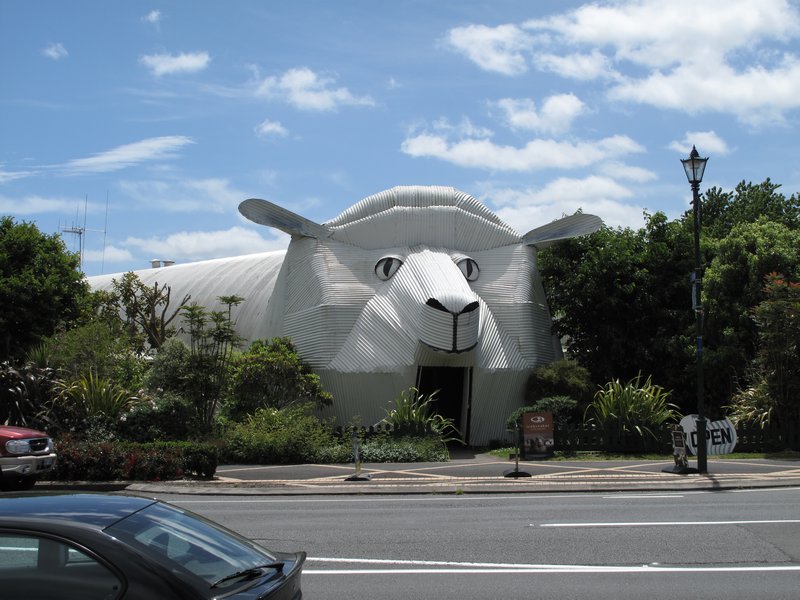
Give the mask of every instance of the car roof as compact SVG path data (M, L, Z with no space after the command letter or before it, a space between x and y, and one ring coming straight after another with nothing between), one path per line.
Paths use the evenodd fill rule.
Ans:
M137 511L156 502L154 499L128 495L77 493L73 494L17 494L0 496L0 518L51 519L59 519L91 525L102 529Z

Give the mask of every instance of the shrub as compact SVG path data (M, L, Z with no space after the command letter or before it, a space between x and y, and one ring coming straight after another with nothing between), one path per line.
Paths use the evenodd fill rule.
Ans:
M573 413L577 406L577 401L567 396L554 396L552 397L543 398L532 405L519 408L511 414L507 421L507 427L510 431L515 429L523 414L529 412L549 412L553 414L553 421L555 426L567 424L572 418Z
M360 455L362 462L380 463L389 462L445 462L449 460L449 455L446 445L438 439L429 436L421 437L404 437L396 438L386 435L381 435L369 439L362 444L360 450Z
M56 442L58 460L54 469L48 476L52 480L78 481L170 480L192 475L203 477L212 477L218 465L217 449L212 445L205 443L173 442L161 442L142 444L119 442L88 442L65 435Z
M670 393L660 386L652 384L650 376L642 383L640 375L624 384L617 380L610 381L596 393L593 403L587 408L584 416L586 423L594 423L606 431L613 443L628 435L635 435L645 443L646 439L657 440L657 435L653 430L671 422L677 421L679 417L676 406L667 401Z
M135 405L125 414L121 417L118 428L119 435L126 440L137 442L144 442L156 440L184 440L189 439L196 435L200 428L194 408L185 398L173 393L165 393L158 398L148 398Z
M50 424L48 417L54 388L56 381L54 371L48 368L44 368L28 364L17 367L5 360L0 365L0 423L38 428L47 428Z
M438 441L443 442L457 441L463 443L458 431L452 420L432 411L432 406L436 399L436 391L428 395L420 395L416 388L412 387L401 392L393 402L394 408L386 411L387 415L382 422L399 429L408 428L417 428L425 430L430 430Z
M84 418L102 415L114 420L118 418L139 400L128 394L126 390L109 379L96 375L92 370L86 375L81 375L77 380L70 384L60 383L58 387L59 398L77 411L79 416Z
M526 395L527 402L532 405L544 398L559 396L567 396L576 400L581 406L591 402L594 387L591 380L589 371L572 360L560 360L549 364L537 367L531 374L527 382Z
M260 408L282 408L295 403L311 403L318 407L332 404L332 396L322 389L319 376L313 373L308 365L302 361L288 338L274 338L268 343L257 339L249 349L233 359L228 396L222 410L229 418L240 422Z
M303 404L286 407L281 409L269 408L258 409L243 423L234 423L226 433L226 443L223 450L224 460L228 462L238 462L260 464L281 464L311 462L317 462L319 449L337 445L330 424L322 421L312 414L313 404Z

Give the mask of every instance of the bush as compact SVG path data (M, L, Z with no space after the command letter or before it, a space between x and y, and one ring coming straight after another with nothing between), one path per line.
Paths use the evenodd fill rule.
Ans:
M187 400L173 393L165 393L159 397L147 399L136 405L127 413L121 417L118 428L119 435L128 441L145 442L156 440L182 440L191 439L200 429L195 409Z
M362 462L378 463L397 462L449 462L449 455L446 445L437 438L428 436L422 437L404 437L396 438L386 435L381 435L369 439L362 444L360 450L360 455Z
M624 384L617 380L609 382L595 394L595 399L585 412L585 422L598 424L610 438L611 445L629 435L633 435L641 439L644 444L648 440L657 440L657 434L653 431L668 423L677 421L680 416L676 406L667 401L670 393L660 386L652 384L650 376L642 383L640 375Z
M515 429L523 414L529 412L549 412L553 414L553 418L554 426L564 425L572 420L573 413L577 406L577 401L567 396L554 396L541 399L532 405L519 408L511 414L507 421L507 427L510 431Z
M154 393L169 392L186 397L187 387L187 380L191 367L190 349L181 341L177 339L170 339L159 349L145 378L145 385L148 390Z
M256 340L247 351L233 358L228 397L223 407L223 413L234 421L242 421L261 408L283 408L291 404L302 403L311 403L318 407L332 404L332 396L322 389L319 376L312 372L309 366L301 360L290 340L286 338L274 338L268 344L261 340Z
M412 387L401 392L393 402L394 408L386 411L387 415L382 422L390 425L397 429L412 428L431 431L439 443L455 441L463 443L458 430L455 426L453 421L431 410L436 399L436 392L426 395L420 395L416 388Z
M0 423L44 429L50 426L49 413L53 391L56 381L54 371L48 368L44 368L29 364L17 367L5 360L0 365Z
M589 371L572 360L560 360L549 364L538 367L532 372L527 382L526 397L528 403L532 405L544 398L559 396L567 396L576 400L580 406L591 403L594 386L591 380Z
M217 469L218 457L216 448L212 444L184 442L161 442L142 444L119 442L88 442L65 436L56 442L58 457L54 470L47 477L51 479L65 481L87 481L174 480L189 475L210 478Z
M310 462L317 462L319 455L319 449L328 448L337 444L330 424L322 421L312 414L313 404L300 404L279 409L273 408L261 408L248 418L246 423L234 423L226 433L226 443L223 449L223 460L230 462L261 464L284 464Z

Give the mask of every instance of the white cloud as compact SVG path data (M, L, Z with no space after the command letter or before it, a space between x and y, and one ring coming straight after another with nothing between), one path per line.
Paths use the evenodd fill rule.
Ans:
M488 191L486 196L495 205L499 207L496 212L503 221L510 224L521 234L567 215L572 214L578 210L601 217L606 225L639 228L644 224L643 214L645 208L624 202L635 195L631 190L606 177L590 176L584 179L560 178L552 181L540 190L530 190L500 189Z
M290 237L286 234L276 233L274 238L266 239L253 229L236 226L226 230L214 231L187 231L175 233L163 238L144 238L130 237L125 240L124 245L137 249L141 252L147 252L149 256L154 256L176 260L192 261L270 251L287 248Z
M64 46L60 43L50 43L41 51L44 56L50 59L57 61L65 58L68 56L68 52Z
M694 65L680 67L668 73L656 72L645 78L637 80L631 79L612 88L609 93L610 99L636 102L663 108L681 110L692 114L703 111L713 110L735 114L741 121L754 125L782 121L784 111L800 107L800 59L787 57L781 66L770 70L757 66L738 72L728 65L722 64L706 65L702 67Z
M231 187L229 181L223 178L193 179L173 181L151 180L121 181L119 185L122 192L139 206L146 207L165 213L184 212L201 212L224 213L235 212L240 202L247 197L246 193Z
M36 195L32 195L14 198L0 195L0 210L3 214L32 215L52 212L67 213L74 213L76 207L76 203L75 199L54 198L47 198Z
M340 106L375 106L374 100L368 96L356 96L345 87L335 87L335 79L331 77L321 76L310 69L305 67L290 69L278 77L274 76L266 77L257 84L256 95L268 98L278 98L287 102L296 108L303 110L322 111L331 111L336 109Z
M729 153L730 149L725 141L713 131L705 131L703 132L687 132L683 139L679 141L672 141L668 147L673 150L682 154L688 155L693 146L698 147L698 151L701 155L711 153L724 155Z
M657 174L650 170L639 167L635 167L618 161L608 161L599 165L599 172L620 179L640 183L652 181L658 179Z
M531 44L530 37L521 29L515 25L508 24L495 27L490 27L482 25L471 25L452 29L447 33L444 44L465 56L483 70L508 75L518 75L527 71L525 55Z
M617 78L618 75L613 68L610 59L604 55L599 50L595 49L587 54L575 53L562 56L548 53L540 53L535 56L534 64L538 69L555 73L563 77L583 81L587 81L602 78Z
M504 113L505 119L511 128L555 134L569 130L574 119L587 111L585 106L574 94L560 94L546 98L540 110L537 109L534 101L529 99L501 99L495 103Z
M168 54L163 54L145 55L140 57L139 62L151 70L155 76L159 76L178 73L191 73L203 70L207 67L211 59L207 52L194 52L192 53L181 53L176 55Z
M271 138L280 138L285 137L290 133L280 122L265 120L255 127L255 131L257 136L264 139Z
M7 183L14 180L28 177L33 175L36 173L33 171L6 171L0 168L0 185Z
M468 139L451 143L443 136L424 133L406 139L401 146L403 152L413 157L437 158L462 167L473 167L501 171L515 171L522 172L553 168L567 169L582 167L628 154L642 152L643 148L628 136L617 135L592 142L561 142L552 140L536 139L529 142L524 147L515 147L496 144L486 139Z
M134 259L133 255L129 250L111 245L104 248L106 249L85 249L83 253L83 262L102 263L128 262Z
M480 127L473 124L469 118L463 117L460 122L453 124L445 116L436 120L432 124L432 129L438 132L452 137L465 138L489 138L493 136L493 132L487 128Z
M141 18L142 22L150 24L157 28L161 20L161 14L160 10L154 9Z
M578 8L547 18L496 27L477 25L453 29L448 34L449 44L481 69L518 76L532 68L555 73L569 79L602 81L606 83L609 101L637 103L694 114L705 110L733 114L742 122L752 125L784 122L786 111L800 109L800 59L792 46L786 51L780 45L800 38L800 11L797 4L788 0L705 0L700 11L695 0L634 0L626 2L587 3Z
M184 136L164 136L145 139L138 142L122 145L107 151L99 153L91 157L71 160L64 164L60 168L71 174L78 174L110 172L119 170L139 164L143 162L173 158L177 150L188 144L194 143L192 138Z

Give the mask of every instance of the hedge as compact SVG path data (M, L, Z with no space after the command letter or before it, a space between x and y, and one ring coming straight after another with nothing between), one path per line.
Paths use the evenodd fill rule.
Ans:
M219 463L217 449L213 444L193 442L163 442L139 443L112 441L97 443L64 438L56 441L56 450L58 457L55 468L47 475L48 479L60 481L157 481L181 479L187 477L212 478Z

